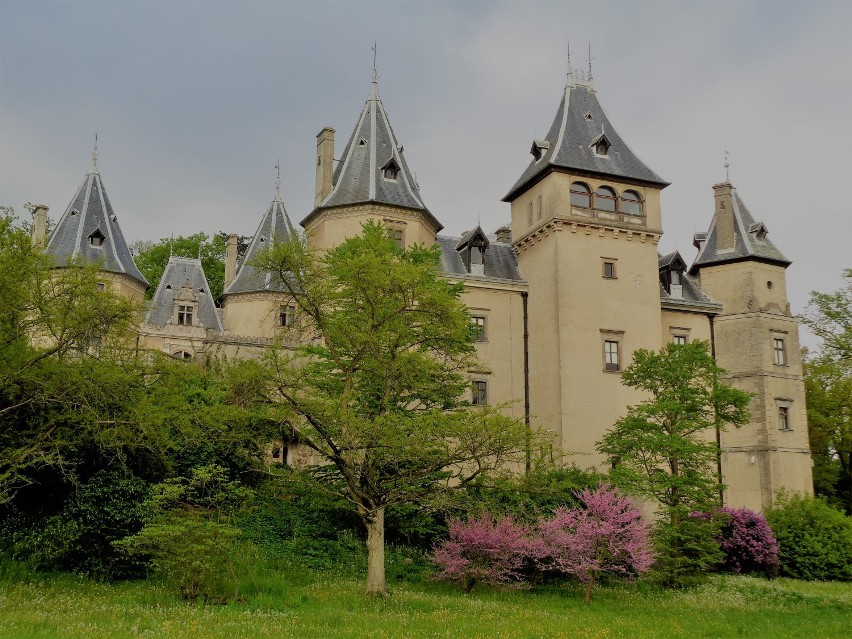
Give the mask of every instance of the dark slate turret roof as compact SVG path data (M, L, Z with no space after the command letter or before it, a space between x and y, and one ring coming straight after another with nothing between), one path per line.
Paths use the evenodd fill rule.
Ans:
M45 249L48 254L52 255L57 266L64 266L75 260L98 263L104 271L128 275L148 289L149 283L136 266L122 232L96 166L88 173L53 231ZM98 246L91 241L92 236L101 238L102 243Z
M484 256L484 276L472 275L465 265L460 248L466 246L466 240L472 233L466 233L462 238L443 236L437 236L436 240L442 252L441 269L447 276L460 278L475 277L497 278L507 280L525 281L518 269L517 255L511 245L497 242L491 242L486 249Z
M197 303L197 312L194 322L205 328L212 328L218 331L224 330L221 319L217 310L200 260L189 258L171 256L151 303L151 307L146 317L146 321L153 326L162 327L174 318L174 306L176 298Z
M532 152L535 158L502 201L511 201L551 169L559 168L665 186L669 184L644 164L628 146L612 125L600 104L591 81L576 80L570 73L555 118L545 139L533 141ZM609 146L607 156L598 155L593 148L604 135Z
M261 221L247 249L233 281L222 293L223 297L230 294L264 291L283 291L284 287L273 278L272 274L259 271L252 264L255 257L262 251L276 242L286 242L296 233L287 213L277 187L276 194Z
M777 263L786 267L791 263L774 245L767 237L768 229L762 222L756 222L735 188L731 187L732 212L734 219L734 249L721 252L717 251L716 215L706 236L702 241L696 233L696 243L700 245L699 252L690 269L690 273L694 273L704 266L748 259L752 259Z
M660 287L661 304L668 308L682 308L686 310L696 310L713 313L721 312L723 305L705 294L694 280L684 272L681 272L681 289L682 293L680 297L672 296L661 282ZM661 272L665 269L681 270L686 268L686 264L679 252L675 251L664 256L659 256L658 260L659 268Z
M405 159L402 146L396 138L378 93L375 77L371 92L334 172L332 190L316 209L300 223L304 227L320 209L366 203L376 203L422 211L439 230L443 227L427 208L420 195L419 188ZM383 170L390 165L396 172L396 179L385 179Z

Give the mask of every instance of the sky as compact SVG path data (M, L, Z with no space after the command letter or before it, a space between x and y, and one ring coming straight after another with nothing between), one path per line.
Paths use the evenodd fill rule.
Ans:
M754 216L767 224L770 238L793 263L786 274L793 313L803 312L810 291L839 289L842 269L852 267L852 196L847 192L852 170L852 4L847 1L597 1L514 1L344 0L284 1L0 0L0 203L22 212L25 201L46 204L54 221L63 213L88 169L97 132L100 172L127 240L152 240L201 231L252 234L274 193L275 165L280 162L282 198L295 224L313 209L316 133L333 125L340 154L368 95L375 42L380 96L428 207L453 236L480 223L488 232L509 221L509 205L500 201L528 164L531 140L548 132L565 82L567 42L571 44L573 67L586 68L590 44L596 89L611 122L635 153L670 184L663 192L663 253L678 249L689 264L695 256L692 233L707 230L713 214L713 184L725 180L724 153L729 152L730 178Z

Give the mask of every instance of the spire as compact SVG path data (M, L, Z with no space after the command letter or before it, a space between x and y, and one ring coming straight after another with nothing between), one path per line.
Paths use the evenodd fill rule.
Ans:
M373 54L373 63L371 75L371 91L369 99L373 101L378 100L378 80L376 63L377 53L377 44L374 40L374 44L372 48Z
M433 227L439 230L443 227L429 212L422 199L413 173L406 162L402 145L396 137L386 112L377 92L377 74L374 66L370 94L363 107L356 124L335 169L330 192L301 223L305 227L321 209L369 203L374 203L424 212Z
M559 169L661 186L669 185L640 160L627 145L609 120L598 99L592 80L591 50L589 50L589 76L583 80L583 71L569 72L569 82L565 87L555 116L547 135L542 139L534 139L531 149L533 160L503 200L509 203L549 171Z
M566 83L566 87L573 84L574 82L573 68L571 63L570 46L570 41L566 40L566 58L567 64Z
M64 266L76 260L99 264L104 271L127 275L145 288L149 286L148 281L136 267L96 165L97 143L93 152L93 168L87 174L59 221L47 244L46 253L53 255L56 266Z
M280 194L280 188L281 184L280 175L280 157L274 167L276 170L276 178L274 183L275 185L275 196L274 201L281 201Z

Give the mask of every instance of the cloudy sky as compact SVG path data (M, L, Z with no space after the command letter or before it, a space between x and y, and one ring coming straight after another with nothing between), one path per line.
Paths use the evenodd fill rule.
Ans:
M663 192L664 252L676 248L693 260L692 232L707 229L712 215L712 185L725 177L723 151L730 151L731 178L754 215L768 224L770 237L792 261L787 277L794 312L801 312L811 289L838 289L842 268L851 267L852 203L849 184L852 173L852 2L620 1L303 1L0 0L0 203L18 208L28 201L48 204L54 219L63 212L90 165L95 132L99 132L99 168L127 239L154 239L199 231L252 233L273 194L276 162L280 156L283 199L295 223L313 208L316 133L325 125L335 126L340 153L369 92L373 41L378 43L379 92L428 207L453 235L481 221L488 231L509 220L509 207L500 201L528 163L531 139L545 135L558 105L566 68L566 41L571 41L574 67L584 67L590 40L597 93L615 127L640 157L672 185Z

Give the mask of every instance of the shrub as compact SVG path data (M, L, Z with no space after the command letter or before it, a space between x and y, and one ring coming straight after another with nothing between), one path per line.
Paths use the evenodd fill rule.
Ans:
M778 569L778 545L772 530L763 515L745 508L733 508L725 507L720 510L723 523L717 539L725 556L723 566L725 570L739 574L760 573L770 576L776 576Z
M543 521L539 526L539 537L536 543L538 565L545 570L553 570L576 577L586 585L585 604L589 605L593 586L601 576L610 575L632 578L649 569L653 561L648 529L642 518L641 512L633 503L607 484L603 484L595 491L587 489L577 494L583 507L575 509L559 508L551 519Z
M782 575L807 580L852 580L852 520L820 499L797 495L790 497L782 497L777 507L767 511L766 517L774 532L778 542L780 571Z
M519 584L523 583L523 567L531 552L528 527L517 525L511 516L495 519L489 513L485 512L474 518L470 518L466 521L452 520L449 526L450 530L449 539L443 542L435 549L434 560L441 570L434 578L464 584L467 593L471 592L477 583L496 585Z
M657 557L653 567L655 580L667 587L675 588L695 586L703 582L707 577L723 560L724 556L716 539L721 525L719 519L703 513L680 512L678 524L673 526L669 519L665 518L657 522L652 533L652 540Z

